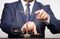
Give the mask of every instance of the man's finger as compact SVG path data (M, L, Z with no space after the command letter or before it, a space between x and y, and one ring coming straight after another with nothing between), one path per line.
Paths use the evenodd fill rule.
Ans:
M22 26L21 31L23 31L23 27Z
M42 9L40 10L38 10L34 13L37 14L41 13L45 10Z
M48 19L48 15L47 14L42 18L46 20Z
M42 18L40 16L36 16L36 19L40 20Z
M24 24L21 29L21 31L25 31L26 29L26 24Z
M40 12L40 10L38 10L34 13L37 14L41 13Z

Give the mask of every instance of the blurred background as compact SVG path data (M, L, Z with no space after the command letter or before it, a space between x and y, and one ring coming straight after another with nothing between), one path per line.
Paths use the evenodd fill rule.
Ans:
M48 5L49 4L55 16L59 21L60 19L60 0L38 0L36 1L43 3L41 4ZM4 6L5 3L11 3L19 0L0 0L0 20L1 18L1 17ZM45 34L45 38L60 38L60 34L52 34L47 28L46 26ZM8 34L4 33L0 28L0 38L7 38L8 36Z

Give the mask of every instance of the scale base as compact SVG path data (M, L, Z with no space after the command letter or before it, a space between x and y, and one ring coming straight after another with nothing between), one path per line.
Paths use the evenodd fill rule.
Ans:
M24 32L20 32L17 30L11 31L14 33L18 33L19 35L19 37L28 38L32 38L41 37L43 35L41 33L33 34L27 34L29 33L24 34Z

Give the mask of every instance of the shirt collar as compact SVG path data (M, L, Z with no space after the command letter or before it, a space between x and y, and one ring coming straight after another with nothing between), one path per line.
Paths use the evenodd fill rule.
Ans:
M29 3L32 7L34 5L35 0ZM22 0L21 1L24 7L25 4L26 6L26 2Z

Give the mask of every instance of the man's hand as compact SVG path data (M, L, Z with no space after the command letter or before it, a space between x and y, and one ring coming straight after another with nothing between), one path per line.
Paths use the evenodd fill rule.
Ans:
M30 21L29 23L28 21L28 31L33 32L36 34L37 33L36 28L36 27L35 23ZM22 31L26 32L27 26L26 28L26 23L22 26L21 31Z
M42 9L35 12L37 14L36 18L40 20L44 20L42 21L47 20L48 20L49 15L46 13L48 12L46 12Z

